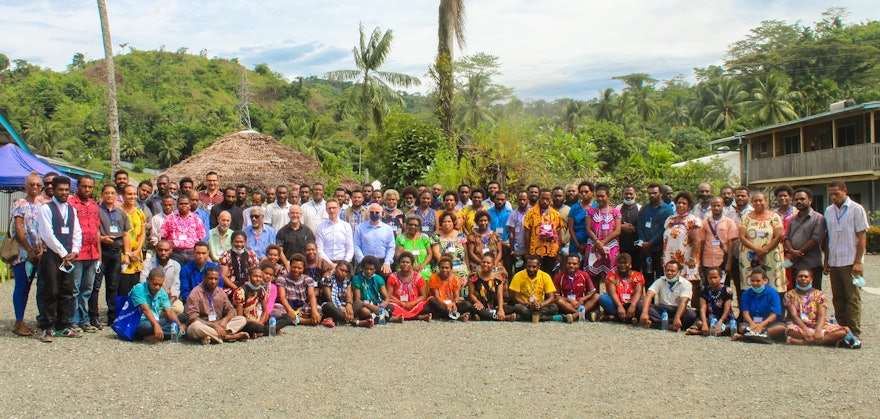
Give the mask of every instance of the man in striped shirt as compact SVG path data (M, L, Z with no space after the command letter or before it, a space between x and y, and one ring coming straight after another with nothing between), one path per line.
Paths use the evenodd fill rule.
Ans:
M868 224L866 213L863 207L849 198L847 194L847 187L843 181L835 180L828 184L828 194L832 204L827 207L825 211L828 239L825 249L824 269L826 274L830 274L830 281L832 289L832 300L839 325L849 327L855 336L860 336L861 304L859 289L852 280L862 276Z

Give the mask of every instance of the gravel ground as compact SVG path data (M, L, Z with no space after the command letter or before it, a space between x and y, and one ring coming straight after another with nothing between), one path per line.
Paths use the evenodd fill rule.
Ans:
M500 417L651 416L655 417L688 416L785 417L824 416L877 417L876 394L880 373L877 307L880 303L880 256L868 256L867 292L863 292L863 349L857 351L809 347L769 346L695 337L612 324L569 324L413 322L372 329L293 327L277 338L211 346L131 343L118 340L110 329L78 339L58 339L50 345L12 335L11 280L0 285L0 347L5 358L0 367L0 417L150 416L320 416L375 417L477 416ZM35 319L35 303L29 303L27 319Z

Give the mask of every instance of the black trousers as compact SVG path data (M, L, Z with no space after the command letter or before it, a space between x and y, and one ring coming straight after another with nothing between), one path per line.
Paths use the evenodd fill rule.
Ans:
M484 305L484 310L478 310L473 306L471 306L471 310L470 312L474 315L478 316L480 321L490 321L495 320L493 317L493 313L490 311L488 306ZM503 308L506 315L514 314L514 307L509 305L505 304Z
M52 329L61 330L71 326L70 319L75 308L74 292L75 286L73 270L69 273L59 270L62 257L48 249L41 259L39 273L37 280L38 295L41 301L39 305L40 312L38 318L39 329Z
M338 307L332 302L326 302L321 306L322 314L322 318L329 318L333 319L334 323L339 324L344 324L346 320L345 318L345 314L342 308Z
M121 253L118 248L112 250L108 247L102 247L102 260L101 258L102 269L100 274L96 276L92 293L89 299L89 315L90 321L93 325L98 323L99 319L99 297L102 278L105 285L105 299L108 309L107 316L109 325L116 316L115 298L116 299L121 266Z
M242 329L242 331L251 334L261 333L265 336L269 336L269 330L268 321L265 325L258 322L247 321L246 325ZM285 316L280 317L276 317L276 333L283 328L292 324L292 322L289 317Z
M671 305L649 304L647 306L648 314L654 328L660 328L661 322L662 311L666 309L669 319L669 325L672 326L673 321L679 306ZM681 316L682 330L689 328L696 320L697 316L695 310L685 309ZM642 305L642 310L645 310L645 305Z
M551 321L553 316L558 313L558 306L555 304L549 304L536 311L531 309L529 306L522 304L516 304L513 311L517 314L518 320L530 322L532 321L532 315L537 312L540 316L540 321Z
M437 298L431 298L428 302L427 306L429 307L433 315L433 319L438 320L444 320L442 319L451 320L445 302ZM462 300L457 302L456 303L460 316L461 315L472 312L473 306L470 302Z

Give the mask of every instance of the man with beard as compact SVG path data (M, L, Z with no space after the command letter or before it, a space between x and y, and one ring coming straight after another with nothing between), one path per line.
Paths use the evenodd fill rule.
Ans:
M565 192L563 188L557 185L551 192L552 207L559 212L562 222L562 228L560 231L560 238L561 242L560 255L564 255L568 253L570 239L570 235L567 226L569 213L571 208L564 203L565 196ZM564 262L561 259L560 263Z
M537 203L540 195L541 190L539 186L532 184L527 187L529 207L530 208L534 207Z
M151 214L156 215L162 213L162 200L169 192L170 181L168 176L164 175L161 175L156 178L156 192L147 198L146 201L147 206L150 210Z
M248 339L248 334L240 331L246 324L245 317L236 315L236 311L230 302L225 292L217 292L218 284L220 280L220 271L215 267L205 268L204 280L196 287L192 291L187 301L186 308L186 315L188 324L186 337L199 342L204 345L211 343L233 342Z
M705 219L711 211L710 202L713 193L712 186L707 183L702 183L698 185L697 197L699 201L692 208L690 213L701 220Z
M558 212L550 206L552 199L551 191L545 189L540 192L540 196L537 204L528 210L523 221L525 246L529 254L540 256L541 269L549 274L553 273L554 268L557 264L557 258L560 252L560 232L563 228L561 217Z
M243 209L242 212L243 224L245 227L251 225L250 213L254 207L267 208L262 204L264 204L266 195L262 191L256 190L251 195L251 205ZM266 213L264 216L264 223L267 223L271 225L271 220Z
M557 291L549 274L540 269L540 257L534 254L526 255L525 270L514 275L509 286L515 305L514 310L519 320L536 322L553 320L553 316L557 314L559 308L555 303Z
M812 287L821 290L822 280L822 260L821 245L826 235L826 224L823 215L811 209L812 199L812 191L807 188L799 188L794 193L794 206L798 211L796 215L792 217L786 230L784 245L785 250L790 256L792 273L805 269L812 271L813 282Z
M144 261L139 282L146 282L151 271L155 268L160 268L164 274L164 278L163 287L170 297L170 302L173 309L176 314L180 314L184 312L184 307L180 297L180 275L181 267L178 262L170 258L172 249L171 243L166 240L161 240L155 245L156 250L154 256Z
M617 208L621 213L621 233L618 239L620 247L620 251L631 255L631 269L641 272L642 263L641 250L634 244L638 239L638 234L636 226L638 225L638 216L641 206L636 203L637 194L634 186L630 185L626 185L623 189L622 194L622 202Z
M231 219L231 228L234 230L241 230L243 227L243 216L242 209L236 205L236 192L234 187L228 186L223 189L223 201L220 203L213 206L210 211L210 228L215 228L217 225L217 216L224 211L229 212Z
M342 212L341 218L346 221L351 225L353 232L357 225L368 219L368 213L367 208L363 206L365 198L364 194L360 189L355 189L351 194L351 205Z
M576 203L579 199L578 189L578 185L574 183L566 185L564 204L570 207Z
M76 196L71 197L68 201L75 209L82 233L82 245L78 256L74 262L74 295L75 307L71 321L72 327L83 331L95 333L98 329L90 324L88 309L88 302L94 285L96 274L100 269L101 255L99 241L99 207L91 197L94 186L94 179L88 175L84 175L79 180Z
M702 237L701 264L701 278L708 278L708 268L717 267L725 273L728 280L734 281L732 269L733 258L731 257L730 252L739 234L737 225L733 220L723 215L723 198L715 197L710 200L710 214L705 220L699 233ZM723 282L721 286L726 286Z

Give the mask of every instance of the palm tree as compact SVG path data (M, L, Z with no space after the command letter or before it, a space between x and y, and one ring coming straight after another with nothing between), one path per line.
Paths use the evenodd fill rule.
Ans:
M167 167L172 165L178 161L182 155L181 148L183 144L182 142L170 138L166 138L162 140L159 151L157 156L160 162Z
M772 125L799 118L791 101L795 100L799 97L799 92L788 92L788 82L782 74L775 72L770 72L765 80L756 79L757 85L752 91L752 100L747 103L756 116L758 122L765 125Z
M598 99L595 110L595 118L598 120L612 121L614 118L614 110L615 102L618 96L614 90L610 88L606 88L605 90L599 92Z
M402 73L379 71L388 56L393 38L392 30L388 30L383 34L378 26L374 29L369 39L365 36L363 24L359 24L360 44L352 50L357 70L341 70L329 72L324 76L332 80L357 82L350 93L349 100L346 104L344 112L348 114L356 113L360 115L362 134L359 155L358 169L361 174L361 157L363 144L367 139L370 121L380 132L383 128L382 124L384 117L390 110L388 98L403 106L404 101L390 86L409 88L408 87L420 85L419 79Z
M494 123L495 119L494 115L489 108L491 104L501 99L503 94L497 87L492 84L489 76L484 74L475 74L467 78L467 84L461 87L459 98L459 115L462 127L474 129L482 122Z
M119 170L120 162L120 144L115 74L115 69L107 9L105 0L97 0L100 18L105 56L105 62L108 91L109 127L110 131L111 147L111 167L113 173Z
M439 115L442 129L447 140L451 143L454 139L454 116L453 101L454 82L453 75L453 41L457 42L460 49L465 45L464 32L464 25L465 15L464 0L440 0L438 20L438 51L434 67L437 80L437 108ZM459 160L463 154L459 144L458 148Z
M710 104L705 107L706 113L703 118L703 123L711 129L716 130L725 130L731 127L737 118L741 116L743 106L748 97L748 93L744 91L741 84L732 78L721 78L714 85L709 87L708 91Z
M38 117L33 116L26 122L24 132L27 145L31 147L36 154L51 157L55 157L56 144L62 139L63 135L62 130L56 122L44 120Z
M674 127L679 127L687 125L691 119L687 98L681 95L674 95L670 104L670 107L665 116L666 121Z
M572 133L576 127L586 114L586 107L584 103L580 101L569 99L566 103L563 116L563 123L568 134Z
M138 136L128 135L120 140L120 155L130 160L132 160L143 155L145 150L143 143Z

